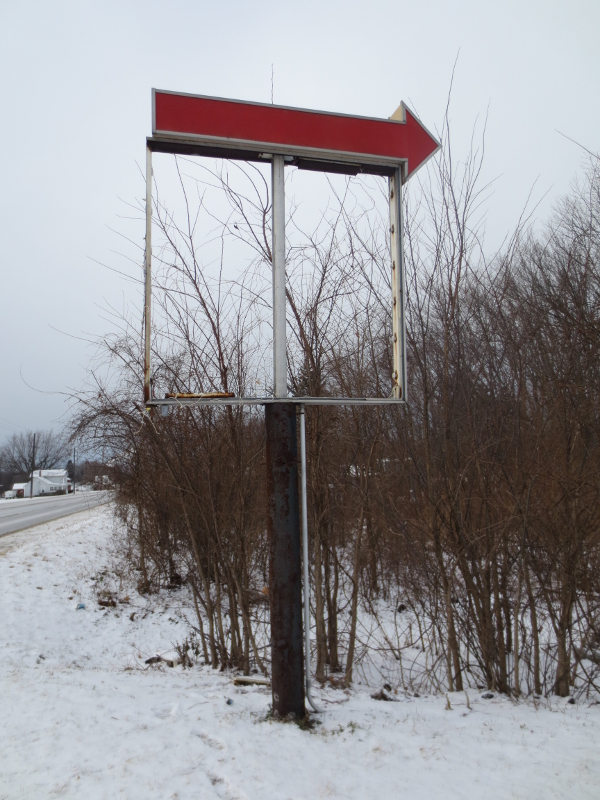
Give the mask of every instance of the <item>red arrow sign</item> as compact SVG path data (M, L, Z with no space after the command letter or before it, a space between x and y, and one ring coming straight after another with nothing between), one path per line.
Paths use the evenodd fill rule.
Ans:
M153 90L153 136L160 138L193 140L208 146L235 149L259 153L281 153L296 158L328 163L348 163L368 166L395 167L403 163L405 179L415 172L441 146L403 103L390 120L346 115Z

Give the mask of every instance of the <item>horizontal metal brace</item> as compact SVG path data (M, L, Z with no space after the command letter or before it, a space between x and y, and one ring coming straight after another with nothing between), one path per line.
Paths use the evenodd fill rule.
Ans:
M264 143L256 145L243 141L232 141L225 144L222 139L172 137L161 135L147 138L147 147L153 152L228 159L263 163L274 154L283 154L286 166L295 166L303 170L352 175L363 174L371 174L381 176L391 176L399 165L404 164L402 160L381 159L373 155L361 155L315 150L304 148L296 150L289 146L269 146L273 153L266 152Z
M241 397L219 398L199 398L179 399L171 398L159 399L155 398L146 402L146 407L171 406L179 407L188 406L202 406L225 405L235 406L244 405L265 405L280 403L331 406L339 405L344 406L354 405L359 406L394 405L404 404L404 400L391 397L379 398L311 397L297 396L293 397Z

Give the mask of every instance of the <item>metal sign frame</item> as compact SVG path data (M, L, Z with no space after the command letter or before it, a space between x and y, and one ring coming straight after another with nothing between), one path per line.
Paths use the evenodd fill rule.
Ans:
M269 580L271 615L272 691L274 716L305 715L304 694L315 711L320 711L311 695L309 593L305 405L378 405L406 403L405 271L403 253L402 185L440 146L403 104L388 121L164 92L152 91L154 135L146 140L146 235L144 320L145 332L144 393L145 408L199 405L265 405L267 492L267 537L269 544ZM163 399L153 398L151 380L152 152L219 157L251 161L270 161L272 181L273 397L234 397L222 392L211 395L172 394ZM317 171L388 176L389 186L393 344L392 392L390 397L288 397L286 336L285 209L284 173L286 164ZM296 419L300 410L301 453L302 539L304 587L304 607L302 620ZM157 110L157 97L166 105Z
M146 226L144 336L144 401L146 406L241 405L266 405L274 403L289 403L309 405L383 405L405 403L407 398L405 307L406 286L403 249L402 186L441 146L403 102L389 120L353 116L161 91L152 89L152 115L153 135L146 140ZM152 397L151 375L152 215L152 152L223 158L248 161L271 162L272 187L273 347L273 396L258 397L198 396ZM389 187L393 337L392 391L390 397L330 397L288 396L287 380L285 266L285 203L284 170L287 165L302 169L355 175L359 173L388 177ZM163 102L180 103L174 118L157 111L157 97ZM184 121L178 126L186 130L170 130L172 118ZM275 125L273 141L264 140L271 124ZM215 113L217 121L207 121L202 113ZM336 134L343 139L341 149L336 149ZM342 149L356 141L356 150ZM158 126L166 120L167 130ZM315 142L327 145L314 147Z

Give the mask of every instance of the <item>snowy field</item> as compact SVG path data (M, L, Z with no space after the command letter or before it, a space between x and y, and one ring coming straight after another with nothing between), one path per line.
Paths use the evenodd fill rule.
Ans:
M477 692L414 698L399 692L396 702L377 701L369 695L382 687L359 687L350 693L330 689L314 692L325 710L311 730L269 719L270 691L263 687L234 687L233 676L195 665L191 668L144 665L147 657L173 650L188 635L182 591L143 598L114 575L114 522L107 506L58 520L0 540L0 742L0 798L141 798L221 798L261 800L307 800L311 798L377 799L494 798L600 798L600 706L554 698L516 703L498 696L486 700ZM109 583L117 588L121 602L113 609L98 606L98 590Z

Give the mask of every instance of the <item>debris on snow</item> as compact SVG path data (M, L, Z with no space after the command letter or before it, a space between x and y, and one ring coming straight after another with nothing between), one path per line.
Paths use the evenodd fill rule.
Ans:
M169 653L162 655L156 655L147 659L144 663L147 665L151 665L159 663L163 663L172 668L180 664L181 663L181 659L177 654Z
M260 677L252 676L236 676L233 681L234 685L254 685L265 686L269 687L271 683L269 679Z
M384 687L378 692L370 695L372 699L376 700L392 702L397 700L397 698L393 697Z

